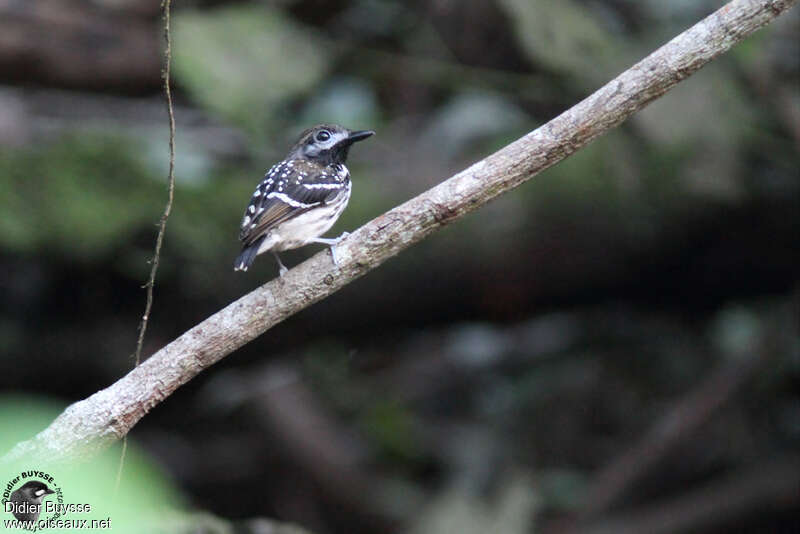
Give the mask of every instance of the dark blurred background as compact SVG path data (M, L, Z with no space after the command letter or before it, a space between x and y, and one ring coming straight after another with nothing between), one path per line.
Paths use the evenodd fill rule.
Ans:
M795 532L800 500L800 343L797 330L800 113L800 11L794 9L610 133L534 180L413 248L319 304L287 320L178 391L137 425L130 437L166 473L190 507L234 523L239 532L257 532L260 517L293 522L316 533ZM279 0L273 1L175 0L172 18L177 131L176 194L161 261L145 353L151 353L232 300L277 275L273 258L261 257L247 274L233 273L239 221L254 186L301 130L323 120L378 133L350 154L354 191L349 208L329 235L353 229L547 121L722 4L716 1L675 2L620 0ZM161 87L163 36L158 0L0 0L0 389L69 403L107 386L130 369L157 223L166 198L167 122ZM320 249L313 246L283 255L290 267Z

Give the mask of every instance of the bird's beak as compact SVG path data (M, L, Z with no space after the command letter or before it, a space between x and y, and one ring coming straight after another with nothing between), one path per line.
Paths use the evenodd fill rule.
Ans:
M376 132L369 130L359 131L351 132L348 136L348 142L352 143L363 140L373 135Z
M55 492L55 491L49 488L48 487L45 491L46 494L54 494Z

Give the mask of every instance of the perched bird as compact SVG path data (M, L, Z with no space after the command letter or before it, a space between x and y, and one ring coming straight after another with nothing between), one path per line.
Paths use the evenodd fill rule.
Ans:
M234 270L246 271L258 254L271 250L278 262L280 277L287 271L276 252L297 248L310 243L321 243L331 246L333 258L336 263L335 246L347 233L337 238L320 238L336 221L348 203L351 192L351 181L345 162L352 144L372 136L374 131L352 131L337 125L322 124L304 131L283 161L276 164L269 170L253 194L244 214L239 237L244 246L235 261Z
M44 498L48 495L56 493L41 481L33 480L26 483L16 490L10 496L10 500L13 504L12 508L12 512L15 518L20 521L37 521L41 511L41 505Z

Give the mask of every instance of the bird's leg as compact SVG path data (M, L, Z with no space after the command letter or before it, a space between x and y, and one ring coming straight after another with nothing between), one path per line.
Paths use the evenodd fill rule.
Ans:
M334 246L341 242L345 238L350 235L349 232L343 232L341 235L335 238L314 238L308 241L310 243L314 243L325 244L330 246Z
M281 261L279 257L275 251L272 251L273 254L279 266L279 276L283 278L284 274L288 271L288 269Z
M335 238L315 238L309 241L311 242L329 245L330 247L333 264L338 267L338 262L336 252L336 246L345 238L350 235L349 232L343 232L341 235Z

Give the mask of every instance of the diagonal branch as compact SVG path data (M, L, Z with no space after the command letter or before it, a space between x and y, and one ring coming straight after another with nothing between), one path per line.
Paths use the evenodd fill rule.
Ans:
M338 267L333 266L328 251L320 252L279 279L272 281L247 294L181 335L112 385L67 408L49 427L30 440L16 445L2 460L10 461L33 455L51 462L87 459L124 436L147 412L194 376L288 317L335 292L443 226L476 209L497 196L512 189L565 158L620 123L722 53L793 6L798 0L734 0L651 54L575 106L534 131L429 190L360 227L337 247Z

